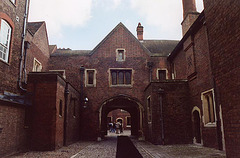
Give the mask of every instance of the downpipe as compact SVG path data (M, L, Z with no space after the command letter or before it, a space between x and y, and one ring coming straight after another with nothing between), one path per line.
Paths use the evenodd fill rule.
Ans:
M25 9L24 19L23 28L22 41L21 52L20 57L19 61L20 59L19 72L18 85L21 90L25 92L28 91L22 87L22 80L23 64L23 57L25 48L24 47L25 43L26 29L28 12L29 0L26 0Z

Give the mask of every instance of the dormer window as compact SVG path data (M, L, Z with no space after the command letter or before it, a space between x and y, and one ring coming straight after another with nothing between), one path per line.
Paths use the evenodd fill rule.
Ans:
M125 61L125 49L117 49L116 52L116 61Z

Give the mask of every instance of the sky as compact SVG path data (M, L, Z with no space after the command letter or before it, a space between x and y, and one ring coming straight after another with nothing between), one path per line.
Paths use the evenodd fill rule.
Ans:
M136 36L136 28L139 22L141 23L144 28L144 39L178 40L182 38L181 23L183 19L182 0L31 0L30 3L29 18L29 22L46 21L49 43L51 45L56 45L60 48L69 48L73 50L92 50L99 43L121 22ZM200 12L203 10L203 0L196 0L197 11Z

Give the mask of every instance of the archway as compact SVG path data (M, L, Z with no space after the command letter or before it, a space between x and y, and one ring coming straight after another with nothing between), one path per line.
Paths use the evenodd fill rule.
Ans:
M192 112L193 129L193 135L194 139L193 142L196 143L201 143L201 132L200 121L201 123L200 118L200 111L196 110L195 108Z
M124 95L120 95L113 97L103 102L99 110L99 131L101 132L101 136L107 135L108 123L107 124L108 120L107 117L108 113L112 111L117 109L121 109L126 111L130 113L131 117L131 135L139 137L141 137L143 133L143 129L142 128L143 122L142 118L143 114L143 107L139 102L137 99Z

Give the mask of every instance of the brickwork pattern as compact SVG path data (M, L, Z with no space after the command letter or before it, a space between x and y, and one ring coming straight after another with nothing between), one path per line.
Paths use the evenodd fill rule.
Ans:
M206 24L208 29L209 41L210 57L212 65L213 74L216 82L218 106L221 105L223 114L223 123L225 139L226 147L226 152L228 157L239 157L240 153L240 134L239 132L240 126L239 122L240 118L239 112L240 114L240 99L239 95L240 93L239 89L240 83L240 66L239 59L240 61L239 48L240 50L239 42L240 30L239 28L240 22L239 18L240 14L240 1L236 1L232 0L228 1L220 0L213 1L209 0L204 0L205 11L206 17Z

